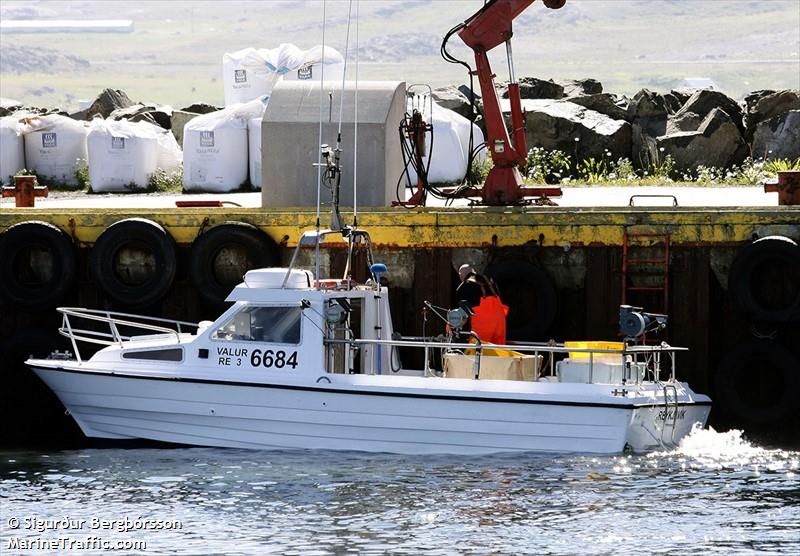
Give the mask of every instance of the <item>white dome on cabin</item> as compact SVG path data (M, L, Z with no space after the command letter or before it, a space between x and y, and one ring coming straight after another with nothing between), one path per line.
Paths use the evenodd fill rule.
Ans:
M246 273L244 277L244 283L249 288L281 288L289 268L265 268L251 270ZM309 289L312 287L314 280L312 272L306 270L292 269L290 275L286 281L285 288L290 289Z

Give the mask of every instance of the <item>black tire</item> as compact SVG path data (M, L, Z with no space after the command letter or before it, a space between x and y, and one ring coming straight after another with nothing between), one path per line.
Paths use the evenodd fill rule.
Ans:
M0 301L4 304L35 311L49 309L58 305L72 288L76 277L76 251L68 235L55 226L46 222L30 221L14 225L0 235Z
M114 223L102 233L92 248L89 255L90 270L94 280L112 302L129 307L140 307L152 305L164 297L173 283L176 271L176 253L174 240L160 224L147 219L131 218Z
M740 314L757 321L779 323L800 322L800 248L793 240L780 236L770 236L758 240L740 249L731 267L729 277L729 292L735 307Z
M203 299L215 305L222 304L233 288L240 283L245 272L252 269L276 266L280 261L280 252L276 243L265 233L252 225L240 222L228 222L213 227L196 238L191 247L190 278L198 293Z
M487 269L486 274L496 282L502 302L510 307L507 319L507 336L509 340L547 340L547 334L555 319L557 310L557 292L552 280L543 269L527 261L507 259L495 263Z
M740 422L761 425L780 422L798 412L800 408L800 361L793 353L776 341L759 339L737 345L726 355L717 368L714 379L715 387L715 403L727 414Z

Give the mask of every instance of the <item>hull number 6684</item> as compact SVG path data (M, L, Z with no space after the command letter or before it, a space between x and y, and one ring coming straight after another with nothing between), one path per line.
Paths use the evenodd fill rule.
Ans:
M294 370L297 366L297 351L288 352L281 350L276 351L269 349L265 350L255 349L251 352L250 362L253 367L278 368L290 367Z

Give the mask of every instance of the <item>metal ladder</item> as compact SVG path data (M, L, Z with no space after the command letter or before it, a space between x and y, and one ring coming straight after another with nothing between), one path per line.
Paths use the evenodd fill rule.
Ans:
M623 251L621 281L621 296L622 304L645 306L648 310L667 314L669 306L669 275L670 253L670 234L664 233L624 232L623 237ZM655 281L656 285L631 285L631 274L658 277ZM663 257L652 253L660 248L663 249ZM634 267L652 267L649 269L645 268L637 272L633 272ZM661 306L654 306L657 297ZM648 292L662 295L647 296ZM642 303L642 299L647 299L651 303Z
M674 440L679 411L677 387L673 384L663 384L664 398L664 423L661 432L661 443L665 443L665 435L667 428L671 426L671 432L669 440L669 445L674 445L676 440ZM672 399L670 400L670 393L671 391Z

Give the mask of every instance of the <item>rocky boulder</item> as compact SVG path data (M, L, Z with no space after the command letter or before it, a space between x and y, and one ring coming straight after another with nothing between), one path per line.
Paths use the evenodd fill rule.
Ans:
M800 110L790 110L758 123L753 133L752 148L752 157L771 159L780 158L794 160L800 158Z
M704 119L692 112L686 112L669 118L668 117L665 133L670 134L686 131L697 131L702 123Z
M682 96L676 95L674 92L666 93L663 95L667 109L669 114L674 114L680 110L685 102L689 98L682 98Z
M631 149L631 127L628 122L611 118L601 113L570 102L543 99L535 100L523 100L523 108L527 111L526 126L526 140L529 148L540 147L550 150L558 149L572 156L574 160L582 160L594 157L596 159L611 157L615 160L621 157L628 157ZM503 106L508 112L508 102Z
M628 106L630 101L625 97L607 93L599 93L569 98L568 101L605 115L613 119L622 120L628 120Z
M197 114L205 114L214 112L220 110L221 108L216 106L205 103L195 103L191 105L180 109L181 111L194 113Z
M642 89L632 98L628 106L628 120L641 120L645 119L660 120L664 120L664 127L666 124L666 119L669 112L663 95L646 89Z
M523 77L518 80L520 91L520 97L523 99L560 99L565 97L564 87L552 80L544 80L533 77ZM508 98L507 83L500 85L501 95L504 99Z
M165 129L171 129L171 119L173 108L167 105L161 106L151 103L138 103L128 107L115 110L108 117L114 120L128 120L133 122L144 121L157 125Z
M590 78L578 80L559 80L557 83L563 87L563 94L567 97L576 97L586 95L594 95L601 94L603 91L602 83L597 80Z
M641 168L646 168L658 158L658 151L656 145L656 138L665 134L667 130L667 122L669 111L667 102L663 95L643 88L631 100L627 108L627 120L631 122L631 141L632 147L629 156L636 167Z
M0 117L6 116L22 108L23 104L22 102L13 99L0 97Z
M681 173L696 170L698 166L703 165L708 167L725 168L741 163L748 154L748 148L733 118L720 108L713 108L703 120L696 131L682 131L661 136L656 139L655 146L658 150L658 157L662 160L668 155L672 156L675 164L675 170Z
M200 115L201 114L178 110L174 110L171 115L170 120L170 128L175 138L179 145L183 146L183 137L185 125L191 120Z
M120 90L107 89L102 91L90 106L89 108L70 115L73 119L82 120L90 120L98 115L104 118L108 118L112 112L118 109L132 106L135 103L128 97L126 93Z
M745 137L748 142L752 142L758 125L762 122L791 110L800 110L800 95L798 91L786 90L780 91L762 90L756 91L745 97L746 112L745 117Z
M744 134L743 115L741 106L735 101L721 92L705 89L694 91L694 93L673 116L677 119L683 119L688 114L694 114L700 123L714 110L718 108L723 110L731 119L742 134ZM686 118L687 121L692 118Z
M459 89L454 86L448 86L433 90L432 95L433 99L438 105L455 112L469 120L474 109L468 98Z

